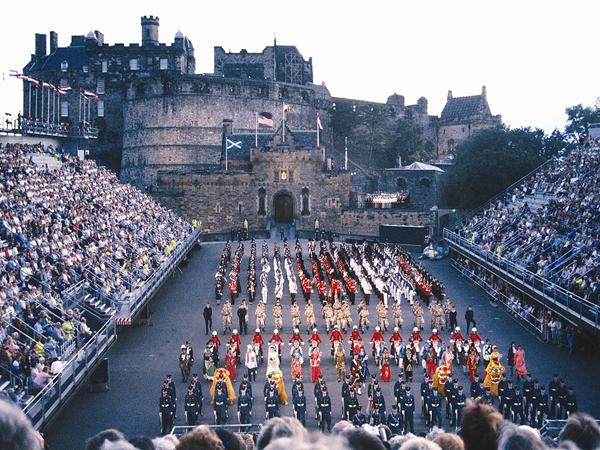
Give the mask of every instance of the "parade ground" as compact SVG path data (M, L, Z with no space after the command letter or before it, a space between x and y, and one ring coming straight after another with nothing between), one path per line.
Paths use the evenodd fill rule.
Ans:
M161 384L167 373L173 373L177 388L177 410L176 425L184 425L183 403L186 387L179 374L178 359L180 346L188 340L193 345L196 361L191 373L202 373L202 351L209 336L205 335L202 311L206 301L213 305L213 328L218 331L222 344L230 335L222 335L221 307L228 295L224 294L221 305L216 305L214 295L215 274L224 243L204 243L200 249L194 250L188 263L167 282L151 301L152 314L148 325L128 327L119 334L118 341L109 353L110 391L102 393L89 393L83 387L46 431L45 437L50 448L63 450L83 448L85 439L104 429L117 428L129 437L144 435L155 436L160 433L158 407ZM501 307L492 305L484 293L459 275L450 265L449 260L423 262L424 266L446 285L446 294L456 303L459 327L466 333L464 314L468 304L473 306L479 334L497 345L510 378L505 356L512 340L525 348L527 369L546 386L555 372L566 379L568 385L575 386L579 409L596 417L600 417L600 405L597 401L595 381L600 371L600 362L588 354L568 354L566 350L546 344L524 328ZM335 368L317 294L312 296L323 353L321 367L333 401L332 423L342 419L341 383L337 383ZM286 283L282 302L284 311L282 336L285 344L281 366L285 379L286 390L289 398L291 384L288 340L292 332L289 294ZM254 400L253 423L262 423L266 417L262 395L266 365L258 367L257 381L253 383ZM315 430L313 385L310 381L310 369L305 344L304 379L307 402L307 427ZM421 403L419 389L424 374L420 367L415 368L415 381L409 384L416 399L415 432L426 430L420 414ZM246 241L240 277L243 292L233 308L233 327L237 328L237 307L245 292L250 241ZM274 278L271 271L266 328L262 335L266 343L273 331ZM204 406L200 423L213 424L213 409L210 403L209 382L203 382ZM388 412L393 401L393 386L400 369L393 363L391 383L381 383ZM402 302L404 324L400 332L405 340L413 326L413 316L409 304ZM376 297L372 294L369 308L371 328L363 334L363 340L368 344L376 322ZM242 335L242 350L249 343L255 328L255 304L249 304L249 335ZM468 395L470 383L460 368L455 374ZM431 333L429 311L425 308L425 329L422 333L425 339ZM294 416L291 402L280 409L282 415ZM236 409L233 405L229 410L229 423L237 423ZM358 399L366 411L367 401L366 388ZM236 392L244 367L238 365L238 381L233 384ZM307 241L302 241L305 262L308 266ZM260 259L262 240L257 242L257 270ZM380 373L371 359L369 365L371 373ZM297 298L303 314L304 299L300 292ZM354 324L359 323L355 305L352 309ZM274 240L268 240L272 260ZM440 334L448 341L449 334L447 330ZM444 428L450 429L448 420L444 417ZM306 343L306 329L303 325L302 335ZM391 334L391 327L385 334L387 342ZM388 319L392 319L390 304ZM233 242L232 253L238 244ZM223 361L224 349L219 353ZM349 359L345 370L349 371Z

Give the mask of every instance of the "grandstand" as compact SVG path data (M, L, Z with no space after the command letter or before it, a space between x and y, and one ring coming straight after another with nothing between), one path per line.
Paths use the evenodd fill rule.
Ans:
M594 333L600 330L599 301L598 245L599 239L599 204L600 146L596 140L548 161L477 210L455 231L444 229L444 238L449 242L456 267L464 274L480 282L482 273L520 292L527 303L533 301L572 324ZM532 323L542 331L542 319L538 317Z
M151 296L197 241L200 231L134 188L120 183L115 175L91 161L83 161L48 146L7 144L0 147L0 205L0 263L0 340L3 350L0 356L0 392L22 407L36 428L42 427L89 375L116 338L116 319L121 318L123 323L130 323Z

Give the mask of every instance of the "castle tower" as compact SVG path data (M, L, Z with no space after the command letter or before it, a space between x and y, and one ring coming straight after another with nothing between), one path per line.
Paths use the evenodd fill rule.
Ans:
M142 34L142 45L159 45L159 18L152 16L144 16L141 18Z

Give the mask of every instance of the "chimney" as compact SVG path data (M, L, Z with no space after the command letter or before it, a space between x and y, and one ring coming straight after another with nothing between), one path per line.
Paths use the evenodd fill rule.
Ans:
M482 87L482 91L481 96L482 94L483 99L487 100L487 92L486 87L484 84Z
M447 99L447 100L451 100L453 97L452 90L448 90Z
M97 30L94 30L97 40L97 44L98 46L102 46L104 43L104 34L101 32Z
M154 16L144 16L141 18L142 34L142 45L159 45L159 18Z
M37 33L35 35L35 56L39 58L40 57L42 57L46 55L46 35Z
M223 133L224 135L228 135L232 133L233 127L233 120L231 119L226 119L228 118L224 119L223 118L222 125Z
M50 31L49 36L50 44L49 42L50 48L49 52L52 53L58 48L58 36L57 32L53 31Z

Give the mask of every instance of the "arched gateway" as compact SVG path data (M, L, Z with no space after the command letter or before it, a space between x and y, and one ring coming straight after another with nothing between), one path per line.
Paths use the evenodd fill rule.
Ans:
M288 192L281 191L274 195L273 201L274 219L276 223L292 223L294 218L294 200L292 195Z

